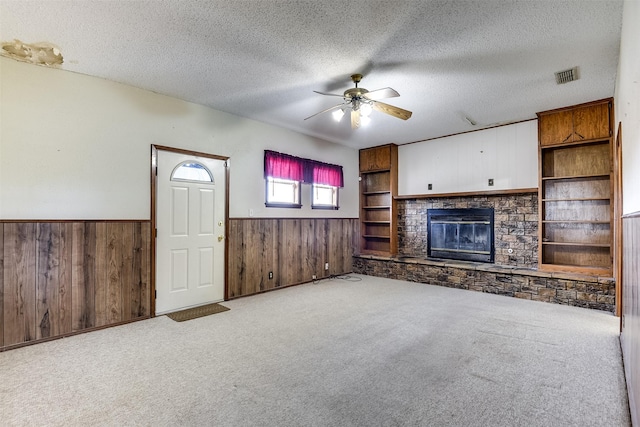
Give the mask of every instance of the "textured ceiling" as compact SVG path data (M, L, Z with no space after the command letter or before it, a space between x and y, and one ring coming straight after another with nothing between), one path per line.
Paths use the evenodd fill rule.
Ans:
M65 59L60 68L132 85L357 148L394 142L401 144L535 117L535 112L613 96L618 59L623 1L562 0L380 1L357 0L343 1L242 0L0 1L0 41L46 42L57 46ZM316 90L340 94L353 85L348 76L359 71L365 76L360 86L372 90L391 86L402 96L384 101L414 112L408 122L374 111L370 125L352 131L347 119L337 124L327 112L305 121L304 118L338 103L341 99L312 93ZM554 72L578 66L580 80L561 85L555 83ZM478 123L474 127L464 117Z

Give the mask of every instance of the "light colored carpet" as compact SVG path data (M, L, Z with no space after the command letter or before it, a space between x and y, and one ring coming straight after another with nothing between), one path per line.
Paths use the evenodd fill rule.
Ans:
M0 353L0 425L15 425L294 426L626 426L630 424L618 335L618 319L608 313L394 280L353 275L354 281L333 279L226 302L231 311L180 323L162 317Z

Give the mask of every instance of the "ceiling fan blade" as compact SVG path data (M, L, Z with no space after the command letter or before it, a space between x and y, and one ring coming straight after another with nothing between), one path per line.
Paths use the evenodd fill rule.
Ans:
M373 103L373 109L393 116L399 118L403 120L407 120L412 116L412 112L401 108L377 101Z
M335 109L344 105L345 104L341 103L321 111L310 116L305 118L304 120L306 120L315 116L329 111Z
M387 87L388 88L384 88L375 90L363 94L363 97L370 100L376 100L380 99L396 97L401 96L398 92L391 88Z
M358 110L352 110L351 113L351 125L352 129L358 129L360 126L361 121L360 118L360 111Z
M313 92L323 95L331 96L335 96L339 97L344 98L344 95L340 94L336 94L323 92L317 91L314 90Z

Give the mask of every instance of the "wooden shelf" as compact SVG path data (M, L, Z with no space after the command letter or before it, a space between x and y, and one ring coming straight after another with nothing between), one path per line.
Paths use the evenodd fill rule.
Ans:
M542 242L543 245L569 246L577 246L594 247L609 248L612 246L609 244L587 243L562 242Z
M542 199L543 202L567 202L594 201L610 201L610 197L595 197L593 198L568 198L546 199Z
M391 223L391 221L387 221L371 220L363 220L362 222L366 224L375 224L386 225L390 225Z
M385 173L389 173L389 169L387 168L383 169L367 170L361 170L360 172L361 176L363 174L372 174Z
M605 179L610 178L610 174L596 174L594 175L586 175L564 176L557 176L541 177L542 181L550 181L569 180L573 180L596 179Z
M390 236L378 235L365 235L362 237L368 238L379 239L390 240Z
M584 220L543 220L540 222L544 223L555 224L561 223L560 224L593 224L610 224L610 221L604 221Z
M392 192L384 190L382 191L368 191L362 192L363 195L367 195L384 194L389 194Z
M607 267L603 266L589 266L574 264L561 264L543 263L545 262L539 264L539 270L544 271L553 272L570 273L583 274L595 276L611 277L611 269Z
M382 206L363 206L363 209L368 210L381 210L390 209L391 207L392 206L384 205Z

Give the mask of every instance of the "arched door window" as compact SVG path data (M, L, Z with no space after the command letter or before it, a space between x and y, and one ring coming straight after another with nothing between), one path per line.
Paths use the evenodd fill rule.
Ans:
M171 181L186 181L202 183L209 183L213 184L214 180L212 174L207 167L198 162L188 161L180 164L174 169L171 175Z

